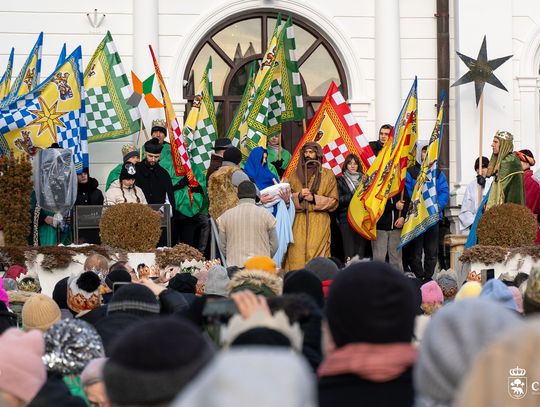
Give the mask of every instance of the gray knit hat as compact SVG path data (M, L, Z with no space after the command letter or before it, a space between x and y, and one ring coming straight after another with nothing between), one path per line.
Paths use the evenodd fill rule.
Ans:
M325 257L315 257L306 264L305 269L315 274L321 281L332 280L336 277L336 274L339 270L336 264L331 260Z
M476 298L463 300L447 304L433 315L426 329L419 348L419 355L414 371L414 387L418 398L432 400L434 405L440 403L450 405L462 379L470 369L478 353L504 330L522 323L517 313L513 312L497 302Z
M226 297L228 296L228 285L230 281L227 272L226 268L220 265L215 265L208 270L208 275L204 291L205 295L212 295Z

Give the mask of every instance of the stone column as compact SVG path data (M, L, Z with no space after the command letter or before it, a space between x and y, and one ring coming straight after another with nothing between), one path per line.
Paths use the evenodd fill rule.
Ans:
M375 117L376 121L375 126L375 130L377 133L379 128L382 124L389 123L393 125L400 110L402 102L401 97L401 63L400 40L400 21L399 0L377 0L375 3Z
M159 58L159 47L158 0L133 0L133 71L143 80L154 72L152 61L149 50L148 45L152 45L157 58Z

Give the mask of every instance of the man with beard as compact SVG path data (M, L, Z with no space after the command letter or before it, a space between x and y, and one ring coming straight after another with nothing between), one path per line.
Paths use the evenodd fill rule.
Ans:
M322 167L323 154L321 146L315 142L307 142L302 148L300 160L296 169L288 181L291 187L292 199L296 209L296 215L293 226L294 243L289 246L284 268L288 271L303 268L308 261L315 257L321 256L326 257L330 256L331 221L329 213L337 208L339 201L336 179L332 171Z
M136 164L135 184L142 190L149 204L157 204L170 203L172 208L175 208L175 203L171 179L167 171L159 165L160 156L163 146L159 142L157 138L152 138L144 144L145 158L142 162Z
M492 146L493 153L489 162L487 174L488 177L493 177L493 181L486 209L490 208L493 206L505 203L513 203L525 205L525 199L523 170L519 158L513 153L513 137L511 133L504 131L497 131L493 139Z

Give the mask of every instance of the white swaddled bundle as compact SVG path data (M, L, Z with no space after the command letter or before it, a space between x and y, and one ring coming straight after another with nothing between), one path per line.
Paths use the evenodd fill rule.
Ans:
M266 207L270 207L274 205L281 199L280 195L279 195L281 190L290 190L290 184L288 183L279 183L266 188L260 191L261 196L262 195L266 194L270 195L273 199L269 202L263 205Z

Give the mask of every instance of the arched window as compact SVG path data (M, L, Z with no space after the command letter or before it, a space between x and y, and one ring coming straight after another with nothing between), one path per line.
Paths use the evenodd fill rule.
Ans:
M232 17L224 21L205 36L188 62L184 76L184 96L188 101L186 112L186 118L194 96L194 91L199 82L209 57L212 56L213 66L213 88L219 135L224 136L239 104L249 75L250 63L254 60L261 61L274 28L278 12L274 10L260 10L260 9ZM302 82L306 123L308 125L324 96L331 81L335 81L346 99L348 95L344 70L331 44L306 20L293 14L293 22L295 31L297 55ZM303 123L300 121L284 123L282 129L282 145L291 152L303 135ZM287 13L283 12L285 20Z

